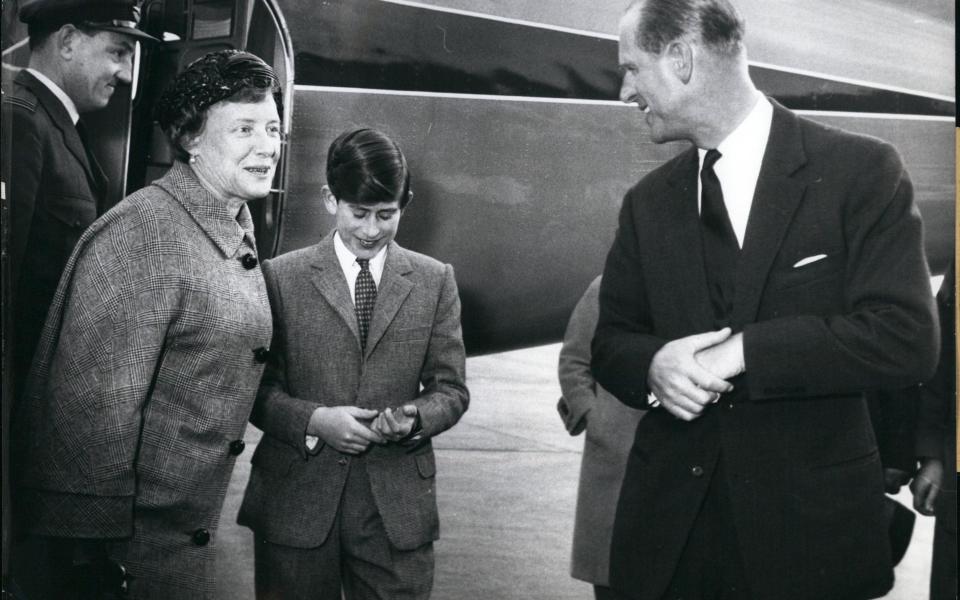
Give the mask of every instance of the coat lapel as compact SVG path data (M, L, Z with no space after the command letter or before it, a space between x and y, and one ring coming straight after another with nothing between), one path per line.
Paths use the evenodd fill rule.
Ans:
M338 313L355 337L359 350L359 332L354 305L349 293L349 289L334 249L333 235L332 233L319 242L316 247L316 252L312 266L314 270L312 274L313 283L327 303Z
M767 276L808 183L796 174L806 161L798 119L793 113L771 100L774 106L774 113L769 140L766 148L748 221L744 243L737 270L736 291L732 320L737 329L755 320Z
M84 169L91 187L98 196L103 196L106 190L106 177L98 163L92 164L75 125L74 125L66 108L47 86L41 82L29 72L24 69L17 75L17 82L26 87L37 97L51 118L54 124L61 132L66 147Z
M404 250L392 241L388 247L386 260L368 333L366 348L366 356L368 356L384 334L412 289L414 284L405 276L413 270Z
M657 231L657 247L650 249L652 256L657 256L669 281L669 288L683 291L675 296L681 304L681 315L690 320L691 331L706 331L713 328L713 318L707 289L698 211L697 188L699 161L696 148L692 146L680 159L667 177L670 195L651 205L659 212L650 222L661 224Z
M164 176L152 183L164 190L179 202L187 212L227 258L234 258L243 246L244 238L246 234L235 215L231 214L226 204L201 184L194 174L190 166L178 160ZM255 247L251 236L251 248Z

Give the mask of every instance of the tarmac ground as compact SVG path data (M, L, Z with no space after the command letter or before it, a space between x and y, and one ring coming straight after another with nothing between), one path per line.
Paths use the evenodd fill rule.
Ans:
M592 600L592 586L569 577L572 530L583 438L568 436L555 409L560 393L556 372L559 344L467 359L467 372L472 404L458 425L433 440L438 462L437 489L442 537L435 545L436 568L434 600ZM237 463L224 508L218 536L218 597L233 600L253 600L253 533L236 524L236 516L249 475L251 453L261 433L251 425L246 434L247 450ZM934 519L918 515L911 545L896 571L897 584L885 600L920 600L927 597ZM906 506L912 506L909 491L902 491L896 498Z

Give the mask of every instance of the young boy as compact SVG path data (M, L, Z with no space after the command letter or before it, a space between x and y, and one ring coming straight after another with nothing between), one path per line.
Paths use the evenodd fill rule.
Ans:
M435 461L430 438L454 425L468 406L458 292L451 266L402 248L393 241L404 209L411 197L409 172L399 147L380 132L364 129L342 134L331 146L327 161L327 185L322 192L326 210L336 218L336 230L315 245L266 262L263 268L274 316L274 341L251 421L265 433L252 459L253 468L238 521L254 530L257 598L311 597L335 600L365 598L429 598L433 579L432 541L439 537L435 489Z

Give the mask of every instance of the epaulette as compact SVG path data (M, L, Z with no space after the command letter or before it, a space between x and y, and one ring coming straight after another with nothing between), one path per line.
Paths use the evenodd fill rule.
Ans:
M5 94L3 97L3 103L9 105L18 106L32 112L36 111L39 102L35 99L31 100L22 97Z

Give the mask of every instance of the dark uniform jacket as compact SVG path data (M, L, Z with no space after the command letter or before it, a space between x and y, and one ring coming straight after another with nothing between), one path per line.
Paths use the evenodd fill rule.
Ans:
M736 389L692 422L678 420L662 409L651 410L638 426L619 503L612 548L611 585L632 598L659 599L669 581L718 461L722 461L741 555L752 597L782 600L880 597L893 583L884 513L882 471L863 393L867 388L899 388L927 379L935 366L939 335L922 244L922 223L913 199L912 186L895 149L878 140L830 128L799 117L775 103L772 126L737 267L731 325L743 334L746 374L735 382ZM643 408L648 391L647 375L653 355L668 341L715 329L707 287L697 205L698 156L693 147L642 179L624 199L617 234L607 259L600 296L600 317L593 345L593 370L597 381L626 404ZM806 264L802 259L822 254L827 257Z
M13 344L15 393L20 394L39 334L65 264L81 234L97 217L107 189L107 181L101 169L86 151L76 128L61 101L32 74L25 70L16 75L10 92L3 97L3 176L9 201L10 231L9 247L11 271L14 335Z

